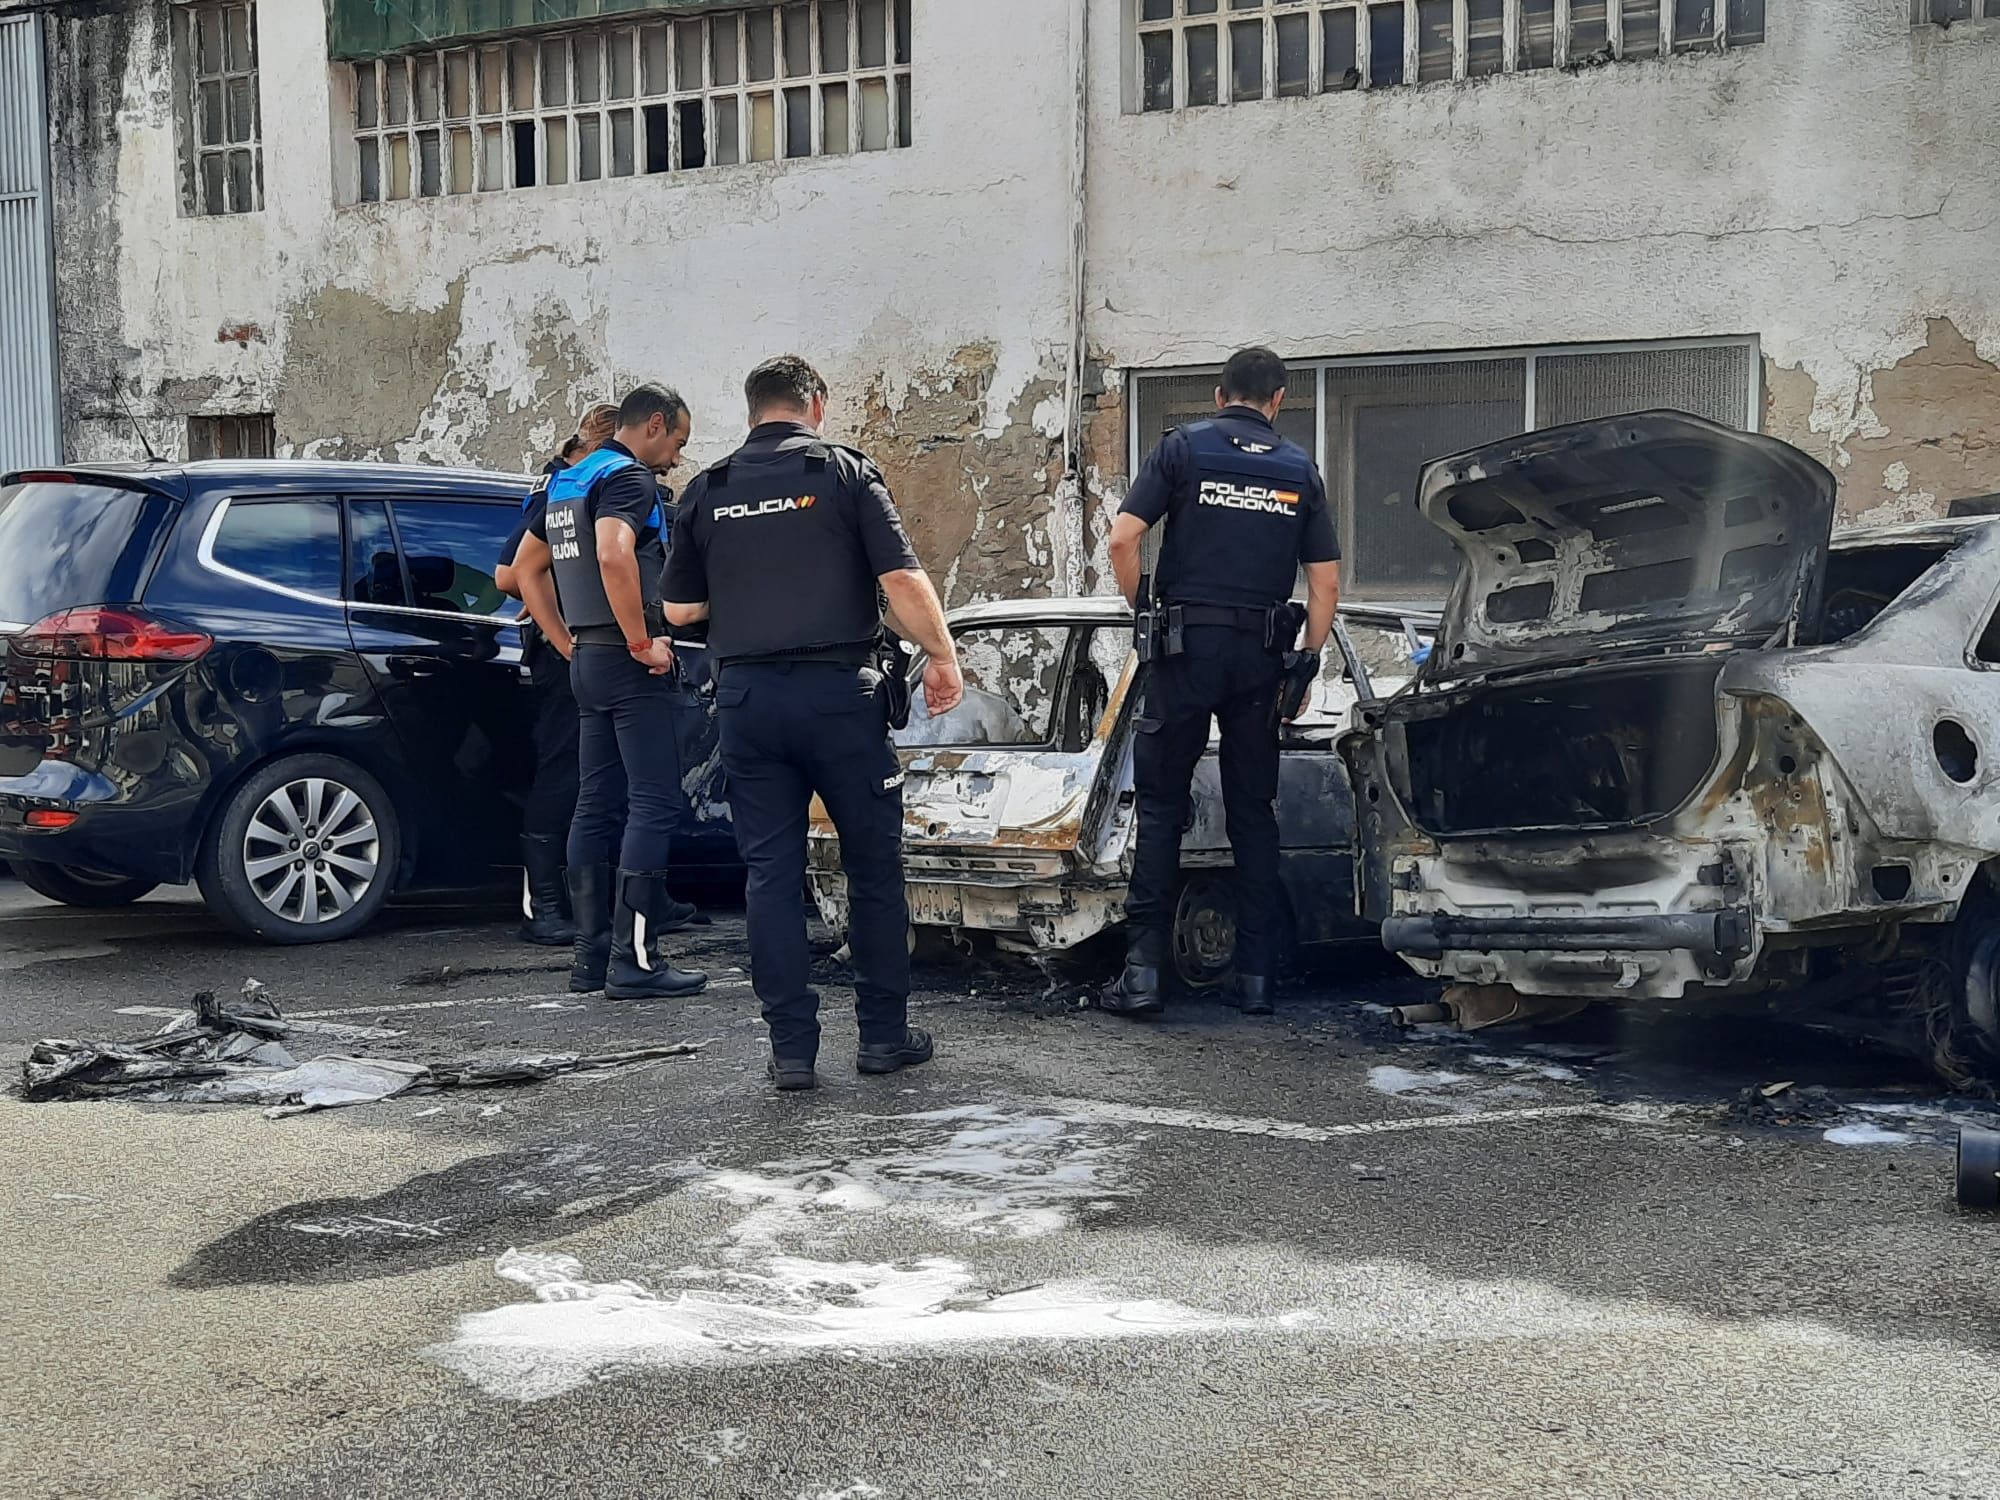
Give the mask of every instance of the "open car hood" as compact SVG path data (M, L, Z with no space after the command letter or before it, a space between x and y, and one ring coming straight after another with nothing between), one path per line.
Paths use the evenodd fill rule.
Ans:
M1464 557L1424 677L1436 681L1654 648L1665 650L1759 645L1786 634L1815 607L1831 530L1836 480L1823 466L1787 444L1678 412L1656 411L1544 429L1435 461L1422 474L1418 504L1428 519L1449 534Z

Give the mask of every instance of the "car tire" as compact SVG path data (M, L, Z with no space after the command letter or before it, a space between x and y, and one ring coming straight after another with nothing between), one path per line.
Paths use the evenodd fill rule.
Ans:
M378 780L356 764L332 754L290 755L261 767L232 791L211 823L198 855L197 880L210 910L231 930L269 943L291 945L336 941L358 932L377 915L391 893L400 854L400 831L394 803Z
M29 888L50 899L71 906L89 909L108 909L122 907L137 901L157 888L158 882L136 877L127 877L71 868L40 861L16 860L15 873Z

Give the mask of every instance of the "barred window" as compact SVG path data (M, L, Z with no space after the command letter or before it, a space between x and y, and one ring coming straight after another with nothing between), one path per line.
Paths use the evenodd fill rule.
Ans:
M1243 101L1436 82L1539 69L1572 69L1675 52L1710 51L1764 40L1764 0L1402 0L1226 0L1179 0L1138 0L1138 109L1150 112Z
M909 146L912 138L910 0L798 0L645 24L616 24L353 63L354 200L367 202L535 187Z
M256 12L254 3L175 4L172 11L172 65L176 86L183 211L194 216L242 213L262 209L263 191Z
M1343 555L1343 593L1361 601L1434 602L1443 598L1455 575L1459 553L1415 508L1417 479L1424 465L1437 458L1536 428L1658 408L1687 411L1738 429L1755 430L1761 393L1759 351L1755 339L1733 338L1630 345L1594 345L1332 360L1287 360L1291 381L1276 426L1319 461L1338 522ZM1215 370L1137 372L1133 458L1142 460L1171 428L1214 413Z
M1983 19L2000 19L2000 0L1916 0L1916 19L1919 24L1932 24L1948 27L1955 23Z
M191 460L218 459L269 459L275 452L274 418L271 414L191 416L188 420L188 455Z

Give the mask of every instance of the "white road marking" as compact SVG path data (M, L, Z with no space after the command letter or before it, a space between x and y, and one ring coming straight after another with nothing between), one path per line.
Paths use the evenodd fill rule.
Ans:
M1423 1130L1517 1123L1558 1118L1596 1117L1627 1123L1644 1123L1660 1118L1658 1108L1593 1104L1541 1106L1319 1126L1287 1121L1167 1107L1127 1105L1114 1102L1052 1097L1027 1101L1075 1118L1110 1123L1152 1125L1227 1134L1248 1135L1312 1142Z

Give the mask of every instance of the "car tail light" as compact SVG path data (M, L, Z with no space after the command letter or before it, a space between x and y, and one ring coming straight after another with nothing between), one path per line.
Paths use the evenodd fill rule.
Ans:
M27 813L24 819L25 825L32 828L51 829L67 828L78 820L80 814L69 811L46 810L35 810Z
M12 638L11 649L19 655L42 658L136 661L191 661L204 655L214 643L211 635L138 609L106 606L87 606L59 611L43 618Z

